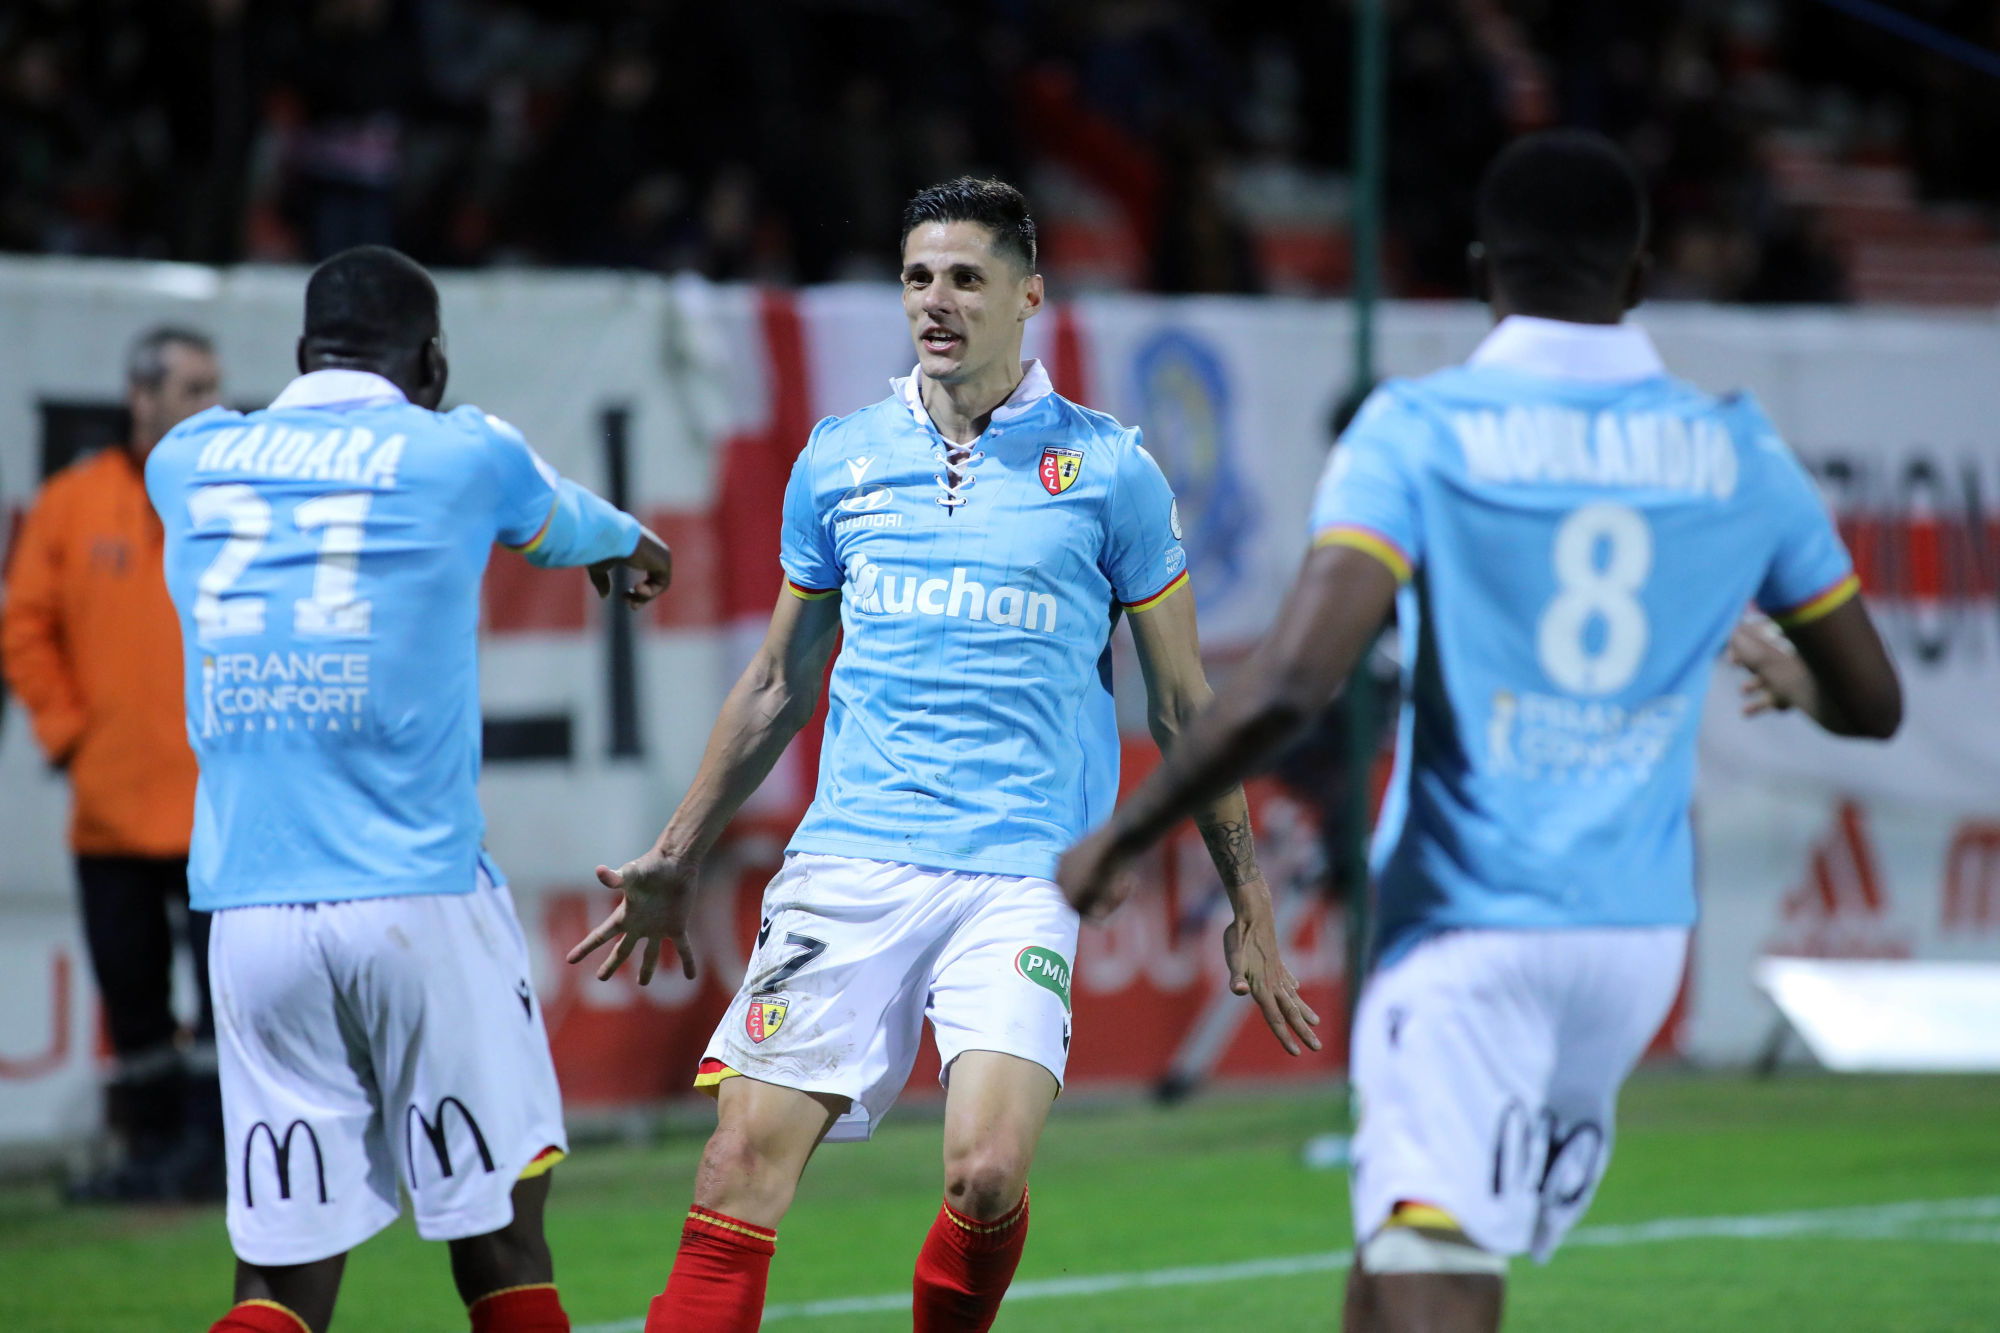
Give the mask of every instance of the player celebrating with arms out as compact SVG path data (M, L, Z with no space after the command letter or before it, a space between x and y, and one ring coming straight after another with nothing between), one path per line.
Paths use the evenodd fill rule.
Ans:
M642 941L642 984L669 940L692 978L686 926L702 858L813 712L825 663L840 631L817 794L764 898L762 929L742 987L710 1045L698 1080L718 1096L718 1128L706 1147L670 1282L651 1306L648 1333L748 1333L758 1327L775 1231L820 1140L867 1136L907 1081L928 1016L943 1060L945 1200L916 1262L915 1329L928 1333L989 1328L1023 1251L1029 1163L1063 1075L1070 1038L1068 984L1079 920L1050 879L1063 846L1111 808L1119 754L1105 652L1117 616L1129 611L1157 738L1164 747L1207 698L1172 493L1135 432L1057 396L1039 363L1021 361L1024 324L1043 304L1032 222L1020 193L1003 183L962 179L918 193L903 212L903 302L919 364L885 401L814 428L783 498L782 587L765 642L727 700L691 789L651 850L600 880L624 893L614 913L570 953L572 963L616 939L597 975L609 978ZM1316 1021L1279 956L1269 890L1255 864L1243 794L1230 787L1193 812L1236 910L1226 946L1235 990L1254 997L1277 1038L1295 1055Z
M297 378L261 413L209 409L173 430L147 460L147 489L165 528L165 574L184 642L188 732L200 764L190 865L193 907L213 913L210 965L228 1154L228 1229L238 1260L234 1305L213 1333L325 1333L348 1251L397 1218L399 1177L424 1238L449 1242L451 1270L475 1333L560 1333L567 1328L541 1223L550 1170L565 1149L560 1097L523 937L500 873L484 852L476 789L481 739L476 643L481 579L494 542L509 543L543 567L588 565L601 594L615 564L644 573L626 598L641 605L667 588L670 554L639 522L553 472L510 425L470 407L438 413L446 382L437 291L425 270L396 251L368 245L328 258L308 280Z
M1860 599L1850 561L1809 478L1750 399L1716 399L1668 376L1644 330L1622 324L1645 271L1645 200L1636 172L1606 139L1560 131L1526 138L1502 153L1481 187L1475 275L1499 322L1465 366L1378 389L1334 452L1314 505L1315 544L1271 633L1148 782L1064 860L1058 878L1071 901L1092 912L1113 905L1120 867L1185 813L1236 781L1331 696L1395 606L1406 655L1397 766L1371 858L1380 908L1374 967L1355 1019L1352 1071L1363 1112L1353 1142L1352 1201L1357 1250L1345 1306L1349 1333L1485 1333L1498 1328L1507 1257L1526 1251L1545 1261L1586 1209L1611 1155L1616 1091L1662 1023L1679 985L1695 908L1690 820L1696 732L1712 664L1751 599L1775 617L1789 643L1738 633L1731 652L1753 672L1748 710L1798 705L1833 733L1887 738L1900 722L1900 684Z

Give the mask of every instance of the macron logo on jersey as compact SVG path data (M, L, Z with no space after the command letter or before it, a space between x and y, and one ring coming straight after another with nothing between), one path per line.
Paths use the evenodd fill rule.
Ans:
M1660 413L1587 412L1550 404L1453 413L1452 424L1473 480L1509 484L1560 484L1669 489L1729 499L1738 484L1738 459L1730 432L1717 420Z
M215 472L312 481L341 482L382 491L393 487L407 437L395 434L378 442L371 431L361 428L336 427L323 432L260 424L221 430L204 445L196 464L196 472Z
M951 579L892 574L857 553L849 563L850 596L856 610L872 615L919 615L976 620L1038 632L1055 632L1058 606L1055 596L1001 584L991 589L967 577L966 567L954 567Z

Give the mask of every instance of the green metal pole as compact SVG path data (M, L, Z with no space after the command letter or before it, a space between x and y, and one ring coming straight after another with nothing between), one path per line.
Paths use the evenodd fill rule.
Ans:
M1375 316L1380 290L1380 258L1386 115L1386 0L1355 0L1355 97L1353 113L1353 200L1351 224L1353 255L1354 354L1350 401L1356 402L1376 382ZM1350 1037L1365 970L1372 917L1367 850L1372 817L1371 782L1378 729L1378 693L1365 654L1348 681L1344 702L1347 740L1347 846L1343 869L1346 888L1346 971L1347 1027Z
M1351 223L1355 320L1353 390L1364 391L1375 379L1374 318L1380 287L1380 245L1386 123L1386 0L1355 0L1355 97L1353 111L1353 198Z

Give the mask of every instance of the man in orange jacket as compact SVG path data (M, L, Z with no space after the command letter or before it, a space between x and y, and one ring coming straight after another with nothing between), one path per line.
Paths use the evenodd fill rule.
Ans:
M8 563L4 609L0 609L0 656L8 685L28 711L45 754L71 777L73 799L70 838L76 859L89 950L118 1064L110 1099L113 1122L125 1131L126 1160L73 1190L73 1197L102 1200L220 1197L222 1178L220 1125L207 980L208 916L189 912L186 929L203 1005L193 1053L180 1049L170 995L174 944L168 902L187 899L186 870L197 770L185 733L178 623L163 579L161 525L149 503L143 477L146 455L174 424L218 402L219 368L208 338L186 329L160 328L140 336L128 354L127 393L132 425L127 442L84 458L49 479L28 515Z

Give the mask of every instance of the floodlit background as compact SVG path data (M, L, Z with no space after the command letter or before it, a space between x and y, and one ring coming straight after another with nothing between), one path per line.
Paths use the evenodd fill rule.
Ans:
M1382 131L1367 151L1357 3L1196 4L1154 0L721 4L502 0L10 0L0 24L0 544L50 472L119 436L125 343L161 320L214 334L231 404L261 406L290 378L305 263L364 240L396 244L441 271L454 395L515 421L554 464L645 516L677 550L675 589L633 622L599 609L583 584L496 552L485 595L488 841L514 882L574 1124L595 1143L560 1173L552 1229L566 1301L582 1321L616 1328L663 1279L707 1105L684 1092L754 936L757 896L812 788L818 730L809 728L717 853L695 937L707 975L598 985L561 966L560 954L608 905L589 870L637 853L668 814L777 591L778 496L811 423L873 402L912 361L893 286L897 209L914 188L966 171L1005 175L1030 193L1053 301L1028 338L1064 393L1140 426L1178 493L1214 679L1261 634L1305 545L1305 502L1358 376L1420 374L1465 356L1487 326L1461 281L1478 172L1509 137L1551 123L1601 128L1634 154L1653 192L1656 299L1638 313L1676 371L1712 390L1753 390L1824 485L1906 679L1908 721L1888 748L1835 745L1793 718L1743 723L1722 669L1705 724L1697 825L1703 910L1685 992L1635 1089L1593 1242L1519 1281L1519 1328L1986 1329L2000 1305L2000 1083L1818 1073L1751 980L1763 955L2000 963L2000 213L2000 6L1956 0L1413 0L1385 5ZM1080 947L1072 1076L1036 1177L1036 1230L1004 1328L1331 1329L1347 1223L1342 1176L1303 1165L1313 1136L1341 1130L1353 793L1383 780L1378 731L1338 707L1253 792L1265 865L1284 902L1295 966L1334 1036L1324 1056L1291 1062L1222 990L1220 889L1191 830L1149 864L1150 889ZM62 834L67 799L14 702L0 699L0 1167L0 1326L21 1330L195 1328L220 1309L229 1263L218 1212L65 1212L51 1181L102 1153L103 1043ZM773 1276L774 1327L887 1328L935 1196L934 1056L884 1140L816 1163ZM457 1318L442 1261L401 1230L354 1261L342 1326L448 1329ZM1153 762L1122 647L1128 780Z

